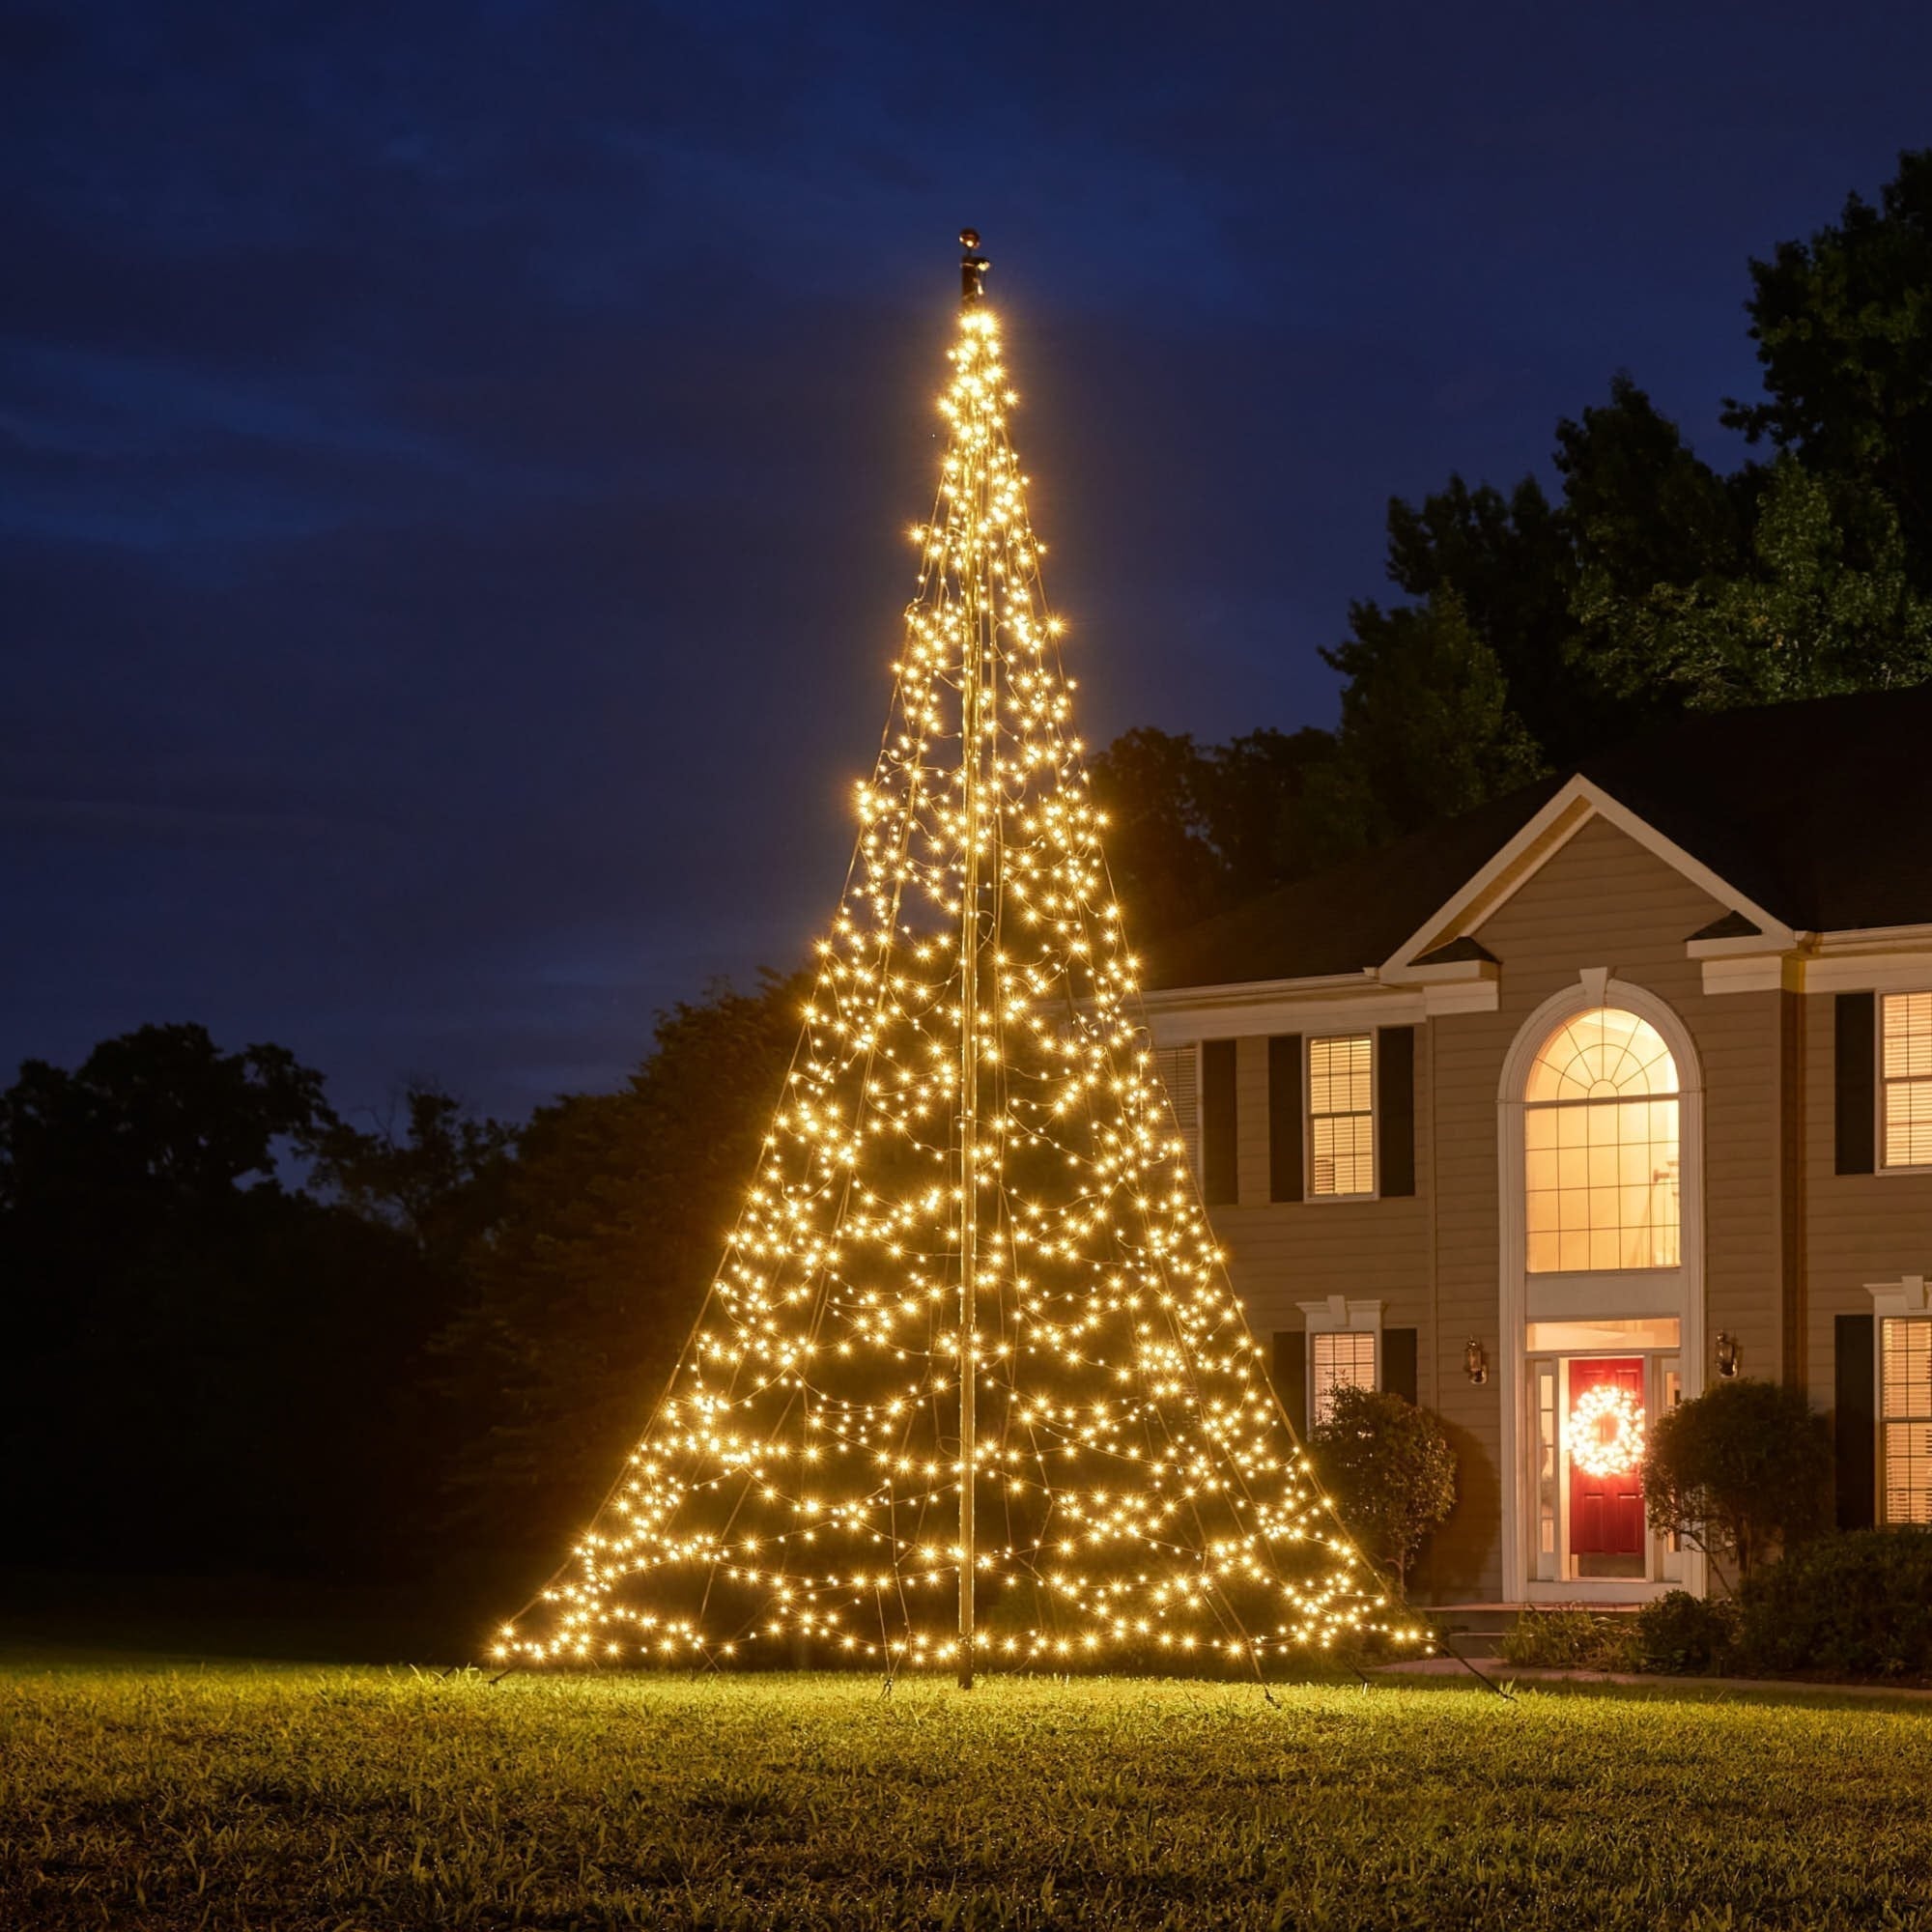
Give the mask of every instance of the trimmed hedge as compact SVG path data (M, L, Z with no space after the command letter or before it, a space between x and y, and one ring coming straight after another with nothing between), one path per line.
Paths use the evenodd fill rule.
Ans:
M1896 1527L1833 1534L1813 1541L1747 1577L1740 1600L1703 1599L1674 1589L1634 1615L1609 1615L1577 1606L1524 1611L1502 1642L1503 1658L1510 1663L1604 1670L1632 1669L1677 1675L1817 1673L1849 1678L1932 1678L1932 1528Z
M1636 1616L1632 1648L1638 1668L1669 1674L1709 1674L1727 1665L1738 1624L1737 1606L1728 1599L1704 1599L1679 1589L1646 1605Z
M1740 1630L1729 1667L1769 1672L1821 1670L1864 1677L1932 1676L1932 1530L1915 1526L1834 1533L1808 1544L1747 1579L1742 1594Z

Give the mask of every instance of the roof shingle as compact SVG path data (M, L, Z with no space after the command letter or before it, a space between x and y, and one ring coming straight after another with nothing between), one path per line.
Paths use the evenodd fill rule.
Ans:
M1580 764L1580 772L1750 899L1798 930L1840 930L1932 923L1932 684L1724 713L1690 715ZM1376 967L1515 835L1569 781L1565 772L1344 865L1277 890L1147 948L1150 986L1164 987L1349 974Z

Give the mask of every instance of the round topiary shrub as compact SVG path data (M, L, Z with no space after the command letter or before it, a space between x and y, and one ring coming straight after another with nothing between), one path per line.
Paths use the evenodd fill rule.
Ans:
M1743 1590L1736 1657L1745 1668L1769 1671L1819 1670L1858 1677L1932 1677L1932 1528L1897 1527L1833 1534L1816 1540L1747 1578Z
M1639 1669L1671 1674L1707 1674L1725 1666L1736 1634L1738 1618L1736 1605L1728 1599L1705 1599L1682 1590L1673 1590L1644 1606L1637 1615L1633 1635L1633 1651Z
M1314 1429L1309 1442L1321 1480L1337 1506L1342 1520L1363 1553L1404 1591L1407 1568L1425 1538L1449 1516L1456 1498L1457 1461L1437 1416L1392 1392L1342 1386L1333 1392L1330 1417Z
M1789 1551L1824 1528L1829 1519L1833 1455L1830 1432L1801 1392L1760 1380L1741 1378L1723 1382L1665 1411L1653 1422L1641 1475L1648 1518L1654 1531L1676 1534L1704 1551L1722 1577L1721 1561L1735 1561L1737 1577L1744 1577L1779 1548Z

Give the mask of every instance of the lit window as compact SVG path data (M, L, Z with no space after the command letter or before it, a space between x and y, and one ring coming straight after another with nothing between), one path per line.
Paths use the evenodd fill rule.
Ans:
M1882 1003L1883 1164L1888 1167L1932 1166L1932 992L1884 995Z
M1312 1418L1317 1427L1332 1419L1334 1391L1342 1387L1374 1388L1376 1373L1376 1335L1371 1331L1317 1331L1309 1337L1313 1403Z
M1679 1259L1679 1097L1675 1061L1655 1028L1633 1012L1604 1007L1579 1013L1557 1028L1539 1053L1527 1079L1524 1115L1527 1266L1531 1272L1608 1270L1677 1265Z
M1173 1112L1175 1128L1185 1149L1188 1165L1198 1176L1201 1164L1199 1107L1199 1047L1193 1041L1179 1046L1154 1049L1153 1067L1166 1092Z
M1932 1524L1932 1318L1886 1318L1881 1322L1881 1411L1884 1475L1884 1520L1889 1523Z
M1310 1193L1316 1196L1371 1195L1375 1189L1372 1035L1312 1038L1309 1042Z

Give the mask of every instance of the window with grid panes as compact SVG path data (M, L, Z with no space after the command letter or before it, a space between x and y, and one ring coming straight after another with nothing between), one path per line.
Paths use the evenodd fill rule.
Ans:
M1932 1317L1889 1317L1882 1319L1880 1376L1884 1520L1888 1523L1932 1524Z
M1530 1272L1613 1270L1679 1264L1679 1094L1675 1061L1655 1027L1628 1010L1601 1007L1576 1015L1554 1030L1532 1065L1524 1094L1526 1261Z
M1373 1089L1374 1039L1372 1034L1310 1038L1308 1044L1309 1141L1309 1193L1314 1196L1366 1196L1375 1192Z
M1881 1047L1882 1161L1887 1168L1932 1165L1932 991L1884 995L1880 1003Z
M1312 1391L1311 1418L1319 1426L1332 1418L1334 1391L1344 1387L1373 1388L1376 1383L1376 1334L1371 1331L1318 1331L1308 1336Z
M1199 1095L1199 1045L1193 1041L1181 1045L1154 1049L1153 1069L1165 1088L1173 1111L1175 1127L1185 1148L1189 1167L1198 1176L1201 1170L1201 1144Z

